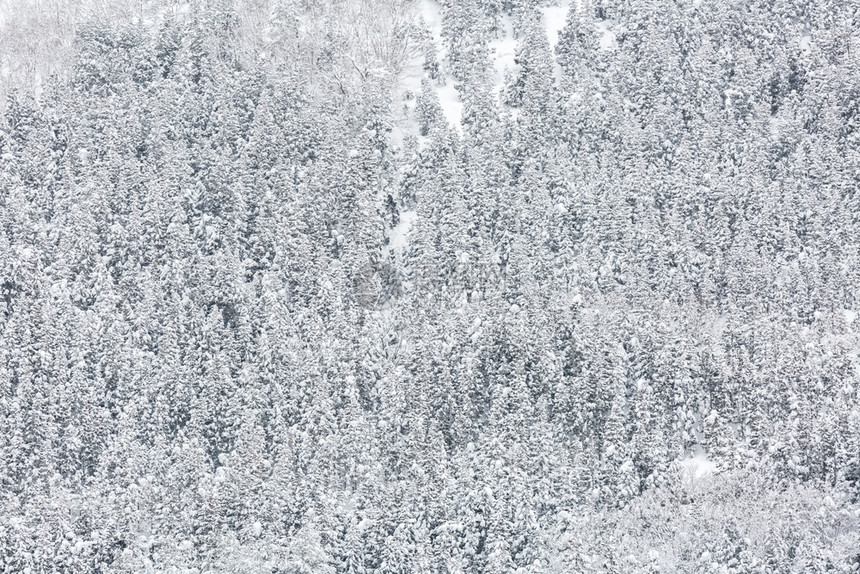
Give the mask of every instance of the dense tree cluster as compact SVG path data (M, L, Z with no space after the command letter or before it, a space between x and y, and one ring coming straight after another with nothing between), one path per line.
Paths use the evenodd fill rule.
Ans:
M253 14L226 0L196 0L151 22L132 19L81 25L67 77L48 82L38 100L24 90L8 95L0 144L0 572L488 572L854 572L860 570L860 111L859 12L856 2L644 2L574 1L556 43L550 42L537 0L444 0L439 46L419 16L423 3L379 2L379 19L338 2L271 2ZM496 87L492 48L509 21L517 44L515 63ZM451 126L438 96L441 85L451 86L462 104L462 132ZM401 100L397 78L416 57L423 65L421 88ZM414 127L400 142L391 136L401 115Z

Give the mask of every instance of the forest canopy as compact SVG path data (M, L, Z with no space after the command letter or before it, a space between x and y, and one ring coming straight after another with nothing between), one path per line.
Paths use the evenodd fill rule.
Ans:
M767 572L860 572L860 105L860 5L853 1L401 0L208 0L174 1L0 0L0 88L5 98L0 125L0 572L370 573Z

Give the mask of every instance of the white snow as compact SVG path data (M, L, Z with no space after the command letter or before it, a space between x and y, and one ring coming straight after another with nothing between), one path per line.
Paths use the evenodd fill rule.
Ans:
M856 320L857 314L855 311L846 309L843 312L844 319L847 324L851 324Z
M408 235L417 216L417 211L406 211L400 214L400 219L398 224L389 231L389 243L386 248L388 252L394 252L396 256L401 257L408 244Z
M556 4L542 8L543 19L551 52L553 56L553 75L557 84L562 76L562 70L560 65L555 57L555 48L558 42L560 33L566 24L567 16L571 9L572 0L557 0ZM578 1L577 9L581 8Z
M408 64L404 67L399 78L399 85L403 94L407 91L417 94L421 88L421 81L423 77L423 57L420 55L411 59Z
M512 70L516 68L515 60L516 40L513 33L513 25L511 19L507 14L502 17L502 24L503 36L490 42L490 49L494 56L493 62L496 75L494 93L498 93L503 89L506 70Z
M436 48L436 59L440 66L443 67L447 53L442 37L442 27L441 6L434 0L422 0L420 4L420 10L422 18L430 31ZM462 127L461 122L463 105L454 86L455 80L450 74L445 74L445 85L437 87L437 92L442 109L447 121L462 135Z
M43 77L41 73L38 72L34 74L33 94L36 100L39 101L43 92Z
M694 456L685 460L681 461L680 465L691 479L700 480L714 474L716 467L715 463L707 459L705 452L700 452Z
M420 148L421 139L418 135L418 124L414 114L416 96L420 93L422 80L425 76L423 55L417 53L402 69L397 77L398 86L397 95L393 101L393 127L389 139L394 147L402 148L406 135L418 136ZM451 75L444 72L445 60L447 53L442 36L442 27L441 6L434 0L422 0L418 5L418 14L430 32L436 51L436 58L445 81L444 85L438 86L436 90L443 113L447 121L462 135L462 127L461 123L463 106L455 86L456 79Z
M599 47L603 50L611 50L615 48L616 44L616 35L611 28L612 21L604 21L598 23L596 27L600 34Z
M420 4L420 9L422 18L432 34L437 46L441 46L441 34L442 26L441 7L439 3L434 0L422 0Z
M558 41L559 35L565 24L567 16L570 10L571 0L557 0L557 4L542 8L544 23L546 27L547 35L551 50L554 50Z
M420 92L422 79L424 75L423 65L424 61L422 55L418 54L412 57L401 71L398 77L398 89L392 101L392 130L388 138L395 148L402 148L405 136L410 134L415 136L418 132L418 125L413 115L413 111L415 107L416 97Z
M463 108L463 104L460 100L459 95L454 86L454 81L453 77L449 75L445 85L437 87L437 93L441 107L448 123L451 125L462 135L462 128L461 121Z

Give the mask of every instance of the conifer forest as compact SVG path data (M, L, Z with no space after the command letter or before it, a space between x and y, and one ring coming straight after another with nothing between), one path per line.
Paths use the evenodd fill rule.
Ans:
M860 573L860 0L0 0L0 574L299 574Z

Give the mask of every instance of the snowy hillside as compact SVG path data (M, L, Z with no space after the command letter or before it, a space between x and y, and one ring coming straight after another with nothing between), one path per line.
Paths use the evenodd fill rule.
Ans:
M856 66L857 10L853 2L626 2L611 0L148 0L110 3L85 0L0 0L0 417L0 573L642 573L860 572L860 67Z

